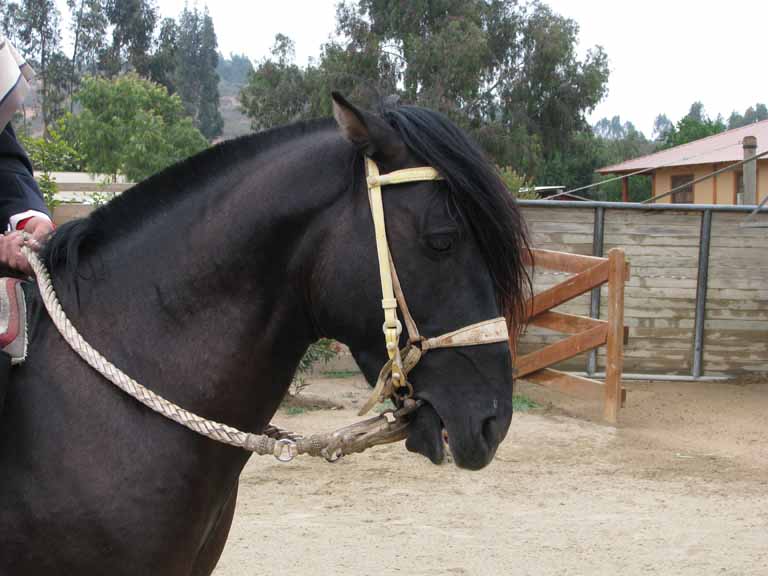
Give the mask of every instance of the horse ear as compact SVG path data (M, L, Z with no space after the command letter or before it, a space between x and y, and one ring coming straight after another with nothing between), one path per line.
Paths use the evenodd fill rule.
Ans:
M379 161L395 160L405 152L406 146L395 130L380 118L358 108L351 104L339 92L332 92L333 104L333 113L339 127L346 138L359 150L373 159Z

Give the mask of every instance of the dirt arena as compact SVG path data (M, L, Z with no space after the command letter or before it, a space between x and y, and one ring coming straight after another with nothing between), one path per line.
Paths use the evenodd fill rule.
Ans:
M481 472L464 472L450 465L434 466L422 457L407 452L402 444L380 447L333 465L305 457L283 466L271 459L253 458L243 473L236 520L215 576L256 575L529 575L768 575L768 380L752 379L734 383L627 383L628 403L617 429L600 424L590 406L521 382L518 390L539 402L544 407L515 415L510 430L493 463ZM304 395L329 399L342 407L291 414L281 411L275 422L301 433L330 430L356 420L353 408L360 403L366 386L357 378L316 381Z

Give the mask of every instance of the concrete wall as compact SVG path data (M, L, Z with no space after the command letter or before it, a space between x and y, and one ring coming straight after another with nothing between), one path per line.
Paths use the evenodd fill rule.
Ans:
M624 249L631 266L631 277L625 290L625 324L629 327L630 339L625 351L625 371L635 373L690 374L692 366L699 251L702 212L679 210L627 210L606 208L604 223L604 252L616 246ZM710 269L705 320L703 369L705 374L734 374L768 371L768 228L741 228L745 213L714 213L712 219ZM595 209L528 205L523 210L536 247L585 254L592 254L592 235ZM522 352L528 351L564 337L533 328L523 339ZM537 292L568 276L538 270L535 279ZM561 308L566 312L589 315L589 296L586 295ZM585 370L585 360L584 355L560 367L566 369ZM607 290L602 288L601 317L606 317ZM598 370L604 366L602 352L598 358ZM768 214L760 221L768 226Z
M736 176L740 169L738 168L732 171L728 171L694 185L694 203L701 204L735 204ZM677 166L656 170L654 174L654 196L671 190L671 177L677 175L693 174L695 179L702 177L726 166L727 162L714 164L702 164L686 166ZM757 193L758 203L768 196L768 159L758 159L757 164ZM671 195L657 201L661 203L672 203Z

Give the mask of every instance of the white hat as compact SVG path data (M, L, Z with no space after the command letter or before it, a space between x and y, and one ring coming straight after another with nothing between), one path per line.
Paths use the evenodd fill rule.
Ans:
M25 97L29 90L29 82L34 76L33 70L21 56L8 39L0 34L0 130L3 130L23 102Z

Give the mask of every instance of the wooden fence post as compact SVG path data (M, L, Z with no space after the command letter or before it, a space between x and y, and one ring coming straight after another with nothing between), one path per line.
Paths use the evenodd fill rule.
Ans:
M591 400L604 400L604 419L612 424L616 424L619 409L623 406L625 397L621 384L625 332L623 322L624 285L630 274L623 250L617 248L610 251L608 258L588 256L536 249L532 250L529 258L536 267L564 272L570 275L567 279L533 295L526 303L527 320L530 325L569 335L568 337L521 356L517 353L517 334L515 330L510 331L509 344L514 360L515 376L560 392ZM551 365L607 344L606 383L551 369ZM598 287L609 283L608 320L602 320L554 311L556 307Z
M608 256L609 263L608 282L608 330L606 348L606 365L604 411L604 417L606 421L615 424L618 418L618 413L622 403L623 396L621 379L623 368L624 320L624 305L625 261L623 249L614 248L609 251Z

